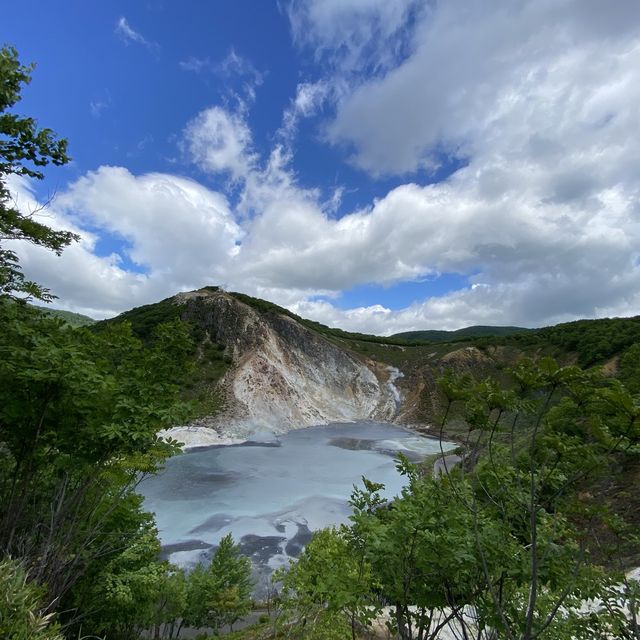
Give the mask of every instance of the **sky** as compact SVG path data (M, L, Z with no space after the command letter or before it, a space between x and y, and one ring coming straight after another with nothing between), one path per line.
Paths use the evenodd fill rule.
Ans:
M70 164L47 168L44 181L9 180L14 199L23 212L32 212L48 201L43 222L82 236L59 256L25 243L13 242L27 276L49 287L58 297L54 306L102 318L188 290L215 285L274 301L303 316L340 328L386 335L415 329L454 329L475 324L542 326L579 318L640 315L640 2L633 0L217 0L66 1L33 0L8 6L0 24L0 43L15 45L22 62L36 62L32 80L14 110L69 139Z

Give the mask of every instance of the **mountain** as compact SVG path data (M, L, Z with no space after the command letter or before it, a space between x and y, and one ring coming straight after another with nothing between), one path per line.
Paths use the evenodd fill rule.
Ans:
M393 420L397 411L396 396L390 383L395 371L387 365L339 346L321 332L274 305L264 302L233 295L211 286L197 291L179 294L160 303L132 310L108 322L130 320L133 330L143 339L150 339L153 325L179 317L190 325L198 343L196 359L198 370L207 367L210 360L223 361L226 365L208 380L222 397L220 411L196 419L192 426L209 428L226 438L243 438L259 432L281 433L291 429L323 423L365 420Z
M479 326L472 326L452 331L438 330L432 330L412 331L393 334L390 338L405 340L409 342L449 342L467 338L486 337L498 337L528 332L535 330L520 327L508 326Z
M445 406L436 381L448 368L480 378L490 376L505 380L504 370L525 356L537 358L548 354L564 364L605 365L612 374L617 373L619 355L640 339L640 318L609 319L573 322L537 330L524 330L514 327L472 327L458 332L438 332L440 340L414 342L402 334L388 338L342 331L302 318L270 302L206 286L196 291L181 293L160 302L129 310L116 318L93 325L96 332L113 322L130 321L133 331L144 341L152 340L155 325L178 318L189 324L195 343L193 378L184 390L184 397L194 403L193 422L172 433L190 444L218 443L255 437L258 432L279 433L309 425L345 421L380 420L413 425L433 425ZM455 431L456 419L452 419L449 430Z

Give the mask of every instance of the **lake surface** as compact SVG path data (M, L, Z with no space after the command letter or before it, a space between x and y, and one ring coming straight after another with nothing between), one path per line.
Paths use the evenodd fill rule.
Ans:
M215 447L187 452L168 460L165 468L159 475L144 480L138 489L145 499L145 509L155 512L164 556L182 567L208 560L222 536L230 532L245 554L252 558L258 573L267 574L299 554L314 530L348 521L350 511L348 500L354 484L361 484L361 476L386 485L384 496L391 498L400 492L405 480L395 469L394 457L401 451L414 460L440 451L438 440L421 437L393 425L367 422L311 427L290 432L277 438L272 437L238 446ZM452 443L442 443L445 450L454 448Z

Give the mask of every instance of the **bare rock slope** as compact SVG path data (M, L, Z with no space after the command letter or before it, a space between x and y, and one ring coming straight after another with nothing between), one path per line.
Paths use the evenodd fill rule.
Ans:
M206 289L177 295L174 302L185 307L181 317L204 328L206 339L225 346L225 352L232 357L232 365L221 382L226 396L224 413L200 421L198 426L207 426L226 436L239 437L262 431L281 433L293 429L317 424L363 420L392 420L396 412L397 392L392 383L394 372L380 363L355 355L341 348L288 316L271 311L260 312L225 292Z

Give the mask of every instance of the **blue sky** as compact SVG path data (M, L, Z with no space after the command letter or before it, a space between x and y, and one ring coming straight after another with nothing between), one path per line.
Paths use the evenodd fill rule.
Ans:
M58 294L57 306L103 317L189 289L212 283L267 298L317 320L350 329L380 333L492 323L534 326L581 317L640 313L637 237L638 153L631 142L640 132L636 105L639 91L640 11L636 2L624 0L605 11L596 0L492 0L488 3L361 0L247 0L179 3L149 0L144 2L17 2L4 14L0 39L17 47L22 61L38 65L17 109L69 139L72 164L49 170L43 183L16 181L11 185L21 206L28 208L56 193L47 215L54 225L79 231L83 239L58 258L29 245L18 248L26 272Z

